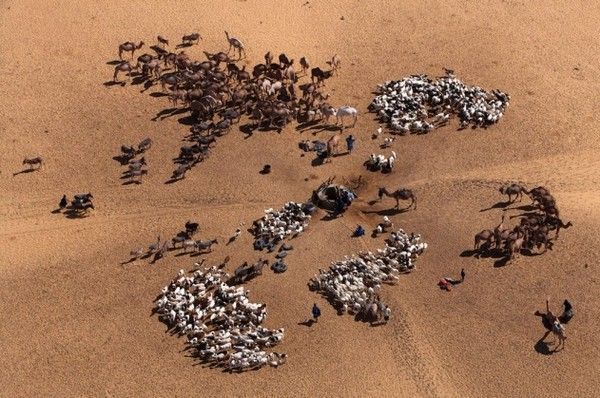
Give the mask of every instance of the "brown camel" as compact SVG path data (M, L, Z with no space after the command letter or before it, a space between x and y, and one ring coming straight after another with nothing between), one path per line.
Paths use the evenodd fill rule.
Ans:
M142 48L145 42L141 41L137 45L133 42L127 42L120 44L118 50L119 54L119 58L122 59L123 52L131 52L131 57L133 58L135 51Z
M130 78L131 80L131 72L137 69L137 67L132 66L129 62L125 61L115 66L114 74L113 77L113 81L117 81L118 74L121 72L125 72L127 75L129 80Z
M327 147L328 155L332 156L337 153L338 148L342 133L342 131L339 131L333 136L329 139L327 143Z
M527 193L527 190L522 185L514 183L510 184L504 185L499 188L500 193L503 194L508 195L509 201L511 203L513 203L518 197L519 201L521 201L523 193ZM515 195L514 199L513 200L512 196Z
M24 165L28 165L30 170L38 170L42 167L43 163L43 159L40 157L36 157L34 158L25 158L22 163Z
M481 241L482 242L486 243L486 247L492 246L491 245L494 239L494 232L491 230L487 229L482 231L475 235L474 244L474 250L479 250L481 245Z
M411 200L411 202L406 209L408 209L414 205L414 209L417 210L417 199L415 195L411 189L401 188L391 193L384 187L380 187L378 193L379 200L383 200L382 199L384 195L390 197L394 198L396 200L396 204L395 208L399 208L399 204L400 200Z
M246 56L245 49L245 48L242 42L237 38L229 35L227 31L225 31L225 33L228 43L229 41L229 46L228 53L233 49L238 52L239 58L240 59L242 58L242 54L244 54L244 58Z
M501 222L495 227L494 232L495 248L499 247L501 242L503 241L503 237L502 235L506 230L504 224L506 216L505 212L504 214L503 212Z
M165 46L169 46L169 42L168 39L158 34L157 39L159 43Z

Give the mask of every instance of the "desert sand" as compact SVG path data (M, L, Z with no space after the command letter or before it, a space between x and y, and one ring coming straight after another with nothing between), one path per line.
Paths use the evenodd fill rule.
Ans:
M599 4L581 1L318 1L77 1L8 0L0 3L0 150L0 314L0 391L2 396L392 396L595 396L600 386L600 312L598 252L600 245L600 119L595 108L600 90ZM151 120L169 104L165 98L154 98L133 86L103 86L111 77L118 44L129 40L153 43L158 33L177 41L183 34L198 30L205 38L188 52L226 50L225 29L244 40L251 63L259 62L267 50L297 58L305 54L316 66L337 52L343 60L341 74L327 82L331 103L355 105L361 113L353 134L359 139L354 153L318 167L311 166L310 156L301 157L297 141L314 136L289 126L282 132L258 132L248 139L235 128L218 142L210 158L190 171L183 182L165 184L173 168L172 160L189 129L174 118ZM191 270L194 258L170 255L152 266L142 260L123 266L130 250L176 233L188 218L201 222L203 237L229 237L241 222L250 223L270 207L307 199L314 187L332 175L341 180L362 175L368 183L345 216L330 222L315 218L306 233L295 240L288 271L280 276L268 271L248 284L253 301L268 303L267 326L287 329L283 343L276 348L290 355L284 367L234 375L200 367L184 350L184 339L166 334L166 326L151 314L154 298L180 269ZM456 123L426 135L399 137L393 146L400 159L392 175L368 173L361 164L380 142L369 139L378 125L366 111L376 84L415 73L442 74L442 67L451 67L464 82L507 91L513 98L504 118L490 129L456 131ZM421 234L429 246L412 273L381 293L394 311L388 326L373 327L336 314L323 298L307 289L308 278L333 260L361 250L382 247L383 238L350 238L357 223L373 228L392 201L369 206L378 186L409 187L419 193L419 209L392 216L395 225ZM562 217L575 225L562 233L552 250L541 256L522 256L505 267L494 267L494 261L459 255L472 247L474 234L499 222L501 210L480 211L503 199L497 188L506 181L520 181L530 186L546 185L557 199ZM565 296L573 301L577 315L568 326L566 348L555 355L540 349L544 328L534 312L542 307L549 296L556 312ZM147 156L150 173L141 185L120 185L121 166L112 159L122 143L136 143L147 135L155 141ZM85 218L73 220L52 212L63 193L93 192L97 211ZM252 237L246 231L233 246L220 245L206 260L216 262L231 254L230 268L260 256L251 249ZM440 277L457 274L462 267L468 272L466 282L450 293L435 286ZM41 172L17 174L24 156L42 155L47 162ZM313 301L323 309L322 321L310 328L297 324L308 317ZM274 167L268 176L257 173L266 162ZM324 131L315 136L324 140L333 133Z

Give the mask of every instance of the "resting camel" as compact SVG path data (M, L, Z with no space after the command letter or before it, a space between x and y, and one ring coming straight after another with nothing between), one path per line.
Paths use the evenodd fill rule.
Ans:
M499 188L500 193L503 194L508 195L509 201L511 203L513 203L518 197L519 201L521 201L523 193L527 194L527 190L521 185L519 184L514 183L510 184L504 185ZM514 195L516 196L513 200L512 196Z
M113 81L117 81L118 74L121 72L126 72L128 79L131 79L131 72L137 69L137 66L132 66L129 62L125 61L115 66L114 74L113 77Z
M406 209L408 209L414 205L414 209L417 210L417 199L415 195L411 189L401 188L391 193L384 187L380 187L378 193L379 200L383 200L382 199L384 195L390 197L394 198L397 202L395 208L399 208L399 204L400 200L411 200L411 202Z
M245 49L243 44L240 40L235 37L229 35L227 31L225 31L225 33L228 43L229 41L229 46L228 53L233 49L238 52L239 57L241 60L242 56L242 52L246 57Z
M137 45L133 42L127 42L120 44L118 50L120 59L123 59L122 55L124 51L125 52L131 52L131 57L133 58L135 51L142 48L145 42L141 41Z
M481 241L485 243L485 248L490 247L494 240L494 232L491 230L487 229L482 231L475 235L474 244L474 250L479 250L481 245Z
M36 157L34 158L25 158L22 163L24 165L28 165L30 170L38 170L42 167L43 163L43 159L40 157Z

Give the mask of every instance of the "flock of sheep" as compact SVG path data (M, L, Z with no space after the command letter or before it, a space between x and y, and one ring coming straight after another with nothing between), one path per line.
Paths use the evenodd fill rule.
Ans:
M446 124L454 113L460 117L460 127L464 128L470 125L485 127L498 122L503 115L510 101L510 96L499 90L493 90L490 94L478 86L469 86L455 77L453 71L446 69L446 74L434 81L425 75L413 75L397 81L390 81L378 86L377 95L369 106L369 110L376 113L380 121L387 123L392 132L403 134L408 133L427 133L437 127Z
M286 362L287 355L265 351L281 342L284 335L284 329L271 330L261 326L267 315L266 304L259 304L249 301L247 291L242 287L231 286L224 282L229 277L225 272L213 266L205 271L197 270L187 277L184 271L180 270L176 279L162 289L161 295L156 299L155 311L161 320L167 324L174 333L187 337L187 344L202 361L216 367L222 367L230 371L241 371L258 368L268 365L276 367Z
M342 313L354 314L358 318L374 323L380 323L383 317L389 317L390 311L389 307L382 302L379 295L380 286L384 283L395 284L401 273L409 272L414 268L417 257L423 253L427 247L427 243L421 241L420 235L412 234L408 235L401 229L396 232L392 232L386 242L386 246L375 253L369 252L360 253L332 263L328 271L319 270L319 274L314 276L309 283L310 289L321 293Z

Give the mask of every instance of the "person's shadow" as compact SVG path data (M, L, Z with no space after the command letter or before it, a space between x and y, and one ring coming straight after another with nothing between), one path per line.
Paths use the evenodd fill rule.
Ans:
M298 325L304 325L302 326L313 327L311 326L315 323L314 319L308 319L298 323Z

